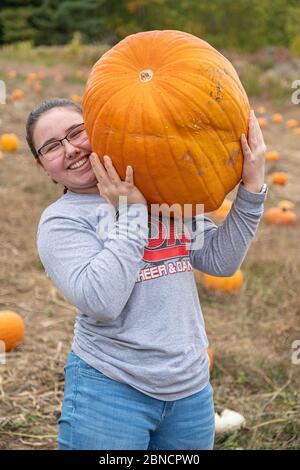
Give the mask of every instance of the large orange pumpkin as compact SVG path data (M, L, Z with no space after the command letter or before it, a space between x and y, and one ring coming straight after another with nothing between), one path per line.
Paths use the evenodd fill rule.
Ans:
M17 313L13 311L7 310L3 310L5 311L0 311L0 341L3 341L5 346L5 351L8 352L17 346L22 340L24 336L25 330L24 323L22 317Z
M238 291L242 287L244 279L243 272L239 268L232 276L222 277L212 275L204 273L202 277L202 281L204 285L207 289L226 292L230 293Z
M204 204L205 213L219 208L227 194L234 188L241 178L243 158L240 142L241 133L247 133L250 110L248 99L234 67L224 56L206 42L190 34L178 31L167 30L143 32L131 35L120 42L101 57L93 67L88 79L83 97L84 120L93 149L101 159L106 154L110 155L121 178L125 177L126 166L131 165L134 170L135 183L150 204L162 204L192 204L193 214L197 213L196 204Z

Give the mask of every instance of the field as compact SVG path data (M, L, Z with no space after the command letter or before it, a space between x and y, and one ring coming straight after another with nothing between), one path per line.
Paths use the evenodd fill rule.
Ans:
M56 449L57 422L63 397L63 369L72 339L75 310L57 290L46 276L36 251L36 229L42 211L62 194L63 188L53 183L42 170L38 169L26 145L24 127L26 117L30 110L43 99L54 96L67 97L81 95L90 65L82 51L79 59L72 63L72 56L66 60L53 50L37 52L30 51L31 60L26 60L26 54L19 51L15 57L7 51L0 56L0 79L5 81L8 93L8 103L0 105L0 133L15 132L21 140L20 150L14 154L4 153L0 165L1 220L0 310L9 309L19 312L25 320L26 334L24 342L8 355L6 365L0 365L0 449ZM291 363L292 342L300 338L300 276L299 223L294 226L282 226L268 225L263 218L254 241L242 266L245 277L243 288L235 294L212 293L199 285L199 293L215 365L212 375L216 409L232 408L246 417L246 429L216 440L216 449L300 449L300 366ZM276 91L282 89L273 85L273 94L256 96L251 92L251 104L255 110L263 104L266 108L265 117L269 119L274 112L281 112L285 121L281 124L270 123L263 131L268 150L278 150L281 159L275 164L267 162L266 181L270 184L265 210L284 199L292 200L300 217L300 137L287 128L286 120L290 118L300 119L299 107L290 102L290 93L277 98ZM289 181L285 186L271 185L271 173L276 170L288 172ZM24 90L24 97L18 101L12 101L9 96L16 87ZM33 71L41 76L31 82L26 78ZM252 74L247 81L249 87L255 88ZM90 63L96 53L94 49L89 56ZM240 63L236 57L236 67Z

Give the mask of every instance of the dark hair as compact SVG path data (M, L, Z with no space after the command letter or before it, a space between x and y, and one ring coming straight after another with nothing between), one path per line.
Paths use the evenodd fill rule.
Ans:
M62 98L52 98L44 101L30 112L27 118L26 127L26 139L29 147L33 155L38 162L39 156L35 148L33 141L33 132L36 124L39 119L43 114L52 109L56 107L67 107L73 109L81 114L83 113L82 107L78 104L68 99ZM64 190L64 195L68 189L65 185ZM56 184L58 183L54 180L51 180Z

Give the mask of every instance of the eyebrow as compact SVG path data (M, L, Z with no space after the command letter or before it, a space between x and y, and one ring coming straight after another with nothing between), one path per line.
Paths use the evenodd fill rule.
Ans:
M66 129L65 130L66 134L74 128L79 126L80 125L85 123L76 123L78 124L73 124L73 125ZM51 138L49 139L43 143L41 147L40 148L44 147L46 145L51 142L57 141L59 139L55 138Z

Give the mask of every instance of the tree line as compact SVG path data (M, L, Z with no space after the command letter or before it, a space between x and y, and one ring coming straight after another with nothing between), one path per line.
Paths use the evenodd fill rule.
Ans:
M272 45L294 48L300 48L300 0L294 0L31 0L1 0L0 21L0 45L22 41L31 41L33 45L56 45L69 43L76 32L80 32L84 43L105 41L113 44L128 35L140 31L159 29L176 29L192 33L206 40L216 47L251 52L265 46Z

